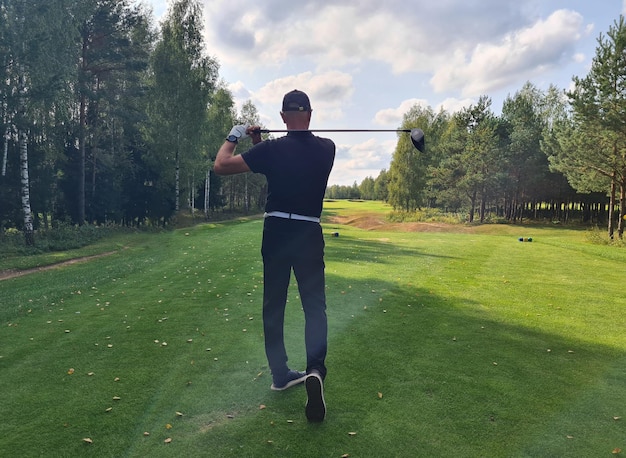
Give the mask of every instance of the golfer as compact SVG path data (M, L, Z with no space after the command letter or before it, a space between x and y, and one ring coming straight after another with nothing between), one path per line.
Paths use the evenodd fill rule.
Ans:
M214 166L215 174L228 175L251 171L264 174L267 178L268 190L261 250L264 268L263 317L266 354L273 379L272 389L281 391L304 381L307 394L305 413L308 420L316 422L323 421L326 411L322 384L326 376L327 330L324 265L324 242L320 221L324 196L335 155L335 144L329 139L317 137L308 131L312 113L309 97L303 91L295 90L284 95L281 116L288 130L295 130L278 139L262 141L258 126L234 126L227 139L218 152ZM305 317L305 341L307 360L306 373L288 369L284 338L284 315L292 268L296 279ZM234 155L237 142L250 135L254 146L242 155Z

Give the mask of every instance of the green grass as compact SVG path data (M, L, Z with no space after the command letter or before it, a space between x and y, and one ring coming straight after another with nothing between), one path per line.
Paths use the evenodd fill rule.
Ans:
M589 244L581 229L504 225L460 227L464 232L413 232L364 230L325 221L329 334L328 376L326 382L327 420L321 424L307 424L303 411L305 396L302 386L280 393L269 391L270 380L264 355L261 318L262 266L259 252L262 223L258 218L234 222L207 224L163 234L130 236L115 243L127 248L92 261L0 282L0 415L3 420L0 448L2 456L221 456L379 457L384 456L543 457L611 456L614 449L626 449L626 342L623 289L626 252L619 248ZM296 288L291 289L286 335L292 368L304 368L303 321ZM377 202L327 202L325 215L359 216L389 210ZM517 238L531 236L533 243L519 243Z

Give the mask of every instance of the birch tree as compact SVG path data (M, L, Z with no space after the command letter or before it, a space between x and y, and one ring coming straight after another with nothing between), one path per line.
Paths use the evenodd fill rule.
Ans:
M20 197L23 219L22 225L26 244L33 245L35 241L32 209L31 205L29 165L29 137L36 118L38 109L49 109L58 93L66 87L68 72L71 68L69 56L66 50L71 47L72 39L70 18L66 13L71 6L70 0L52 0L42 3L31 0L13 0L1 3L4 26L2 36L5 47L5 65L6 97L14 96L13 113L13 121L18 138L20 170ZM7 101L7 113L12 109Z
M205 175L192 173L202 166L204 131L206 127L208 103L216 85L218 66L215 60L205 55L202 33L202 8L198 0L178 0L171 4L161 28L162 37L156 47L152 60L153 86L150 106L148 136L153 150L152 165L157 168L167 167L160 174L159 188L163 190L173 188L174 211L179 211L182 182L181 175L186 176L190 187L204 182Z
M207 155L205 164L206 170L206 176L204 202L204 213L206 218L208 218L210 210L224 206L224 201L220 193L221 185L227 177L222 177L218 176L213 173L213 162L219 148L223 143L226 136L235 123L236 114L232 95L222 82L218 87L211 99L207 115L208 117L208 125L205 138Z

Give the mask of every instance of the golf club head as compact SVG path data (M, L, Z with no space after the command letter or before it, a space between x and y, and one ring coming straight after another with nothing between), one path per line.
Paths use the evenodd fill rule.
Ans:
M420 129L418 128L414 128L416 129L411 129L410 136L411 136L411 140L416 149L417 149L421 152L424 152L425 148L424 132Z

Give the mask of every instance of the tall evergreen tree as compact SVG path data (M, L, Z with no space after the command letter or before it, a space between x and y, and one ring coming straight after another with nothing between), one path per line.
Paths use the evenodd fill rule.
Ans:
M441 200L449 207L455 209L466 206L469 210L469 222L474 220L477 209L482 223L485 219L487 203L495 198L501 182L502 158L499 148L499 121L491 110L491 99L486 96L481 96L476 104L462 110L453 116L446 131L441 147L443 152L441 162L432 169L433 182L442 192Z
M565 126L561 134L561 148L553 152L551 160L554 167L564 172L574 187L580 192L605 191L610 195L608 231L610 238L614 233L614 209L617 203L616 194L619 190L619 201L618 236L623 236L626 207L626 119L624 115L626 111L626 25L624 16L620 16L604 37L601 33L590 73L584 78L574 77L575 89L568 93L573 110L573 123L569 126Z
M535 203L546 196L541 194L549 173L547 157L541 150L541 141L544 128L541 113L542 94L533 86L528 83L512 97L508 97L504 102L502 114L507 136L505 173L506 173L506 203L508 219L515 220L522 217L522 210L528 202Z
M77 187L78 200L71 203L76 207L75 219L80 225L86 220L104 221L105 215L113 216L119 211L120 202L111 200L111 196L119 196L121 192L118 168L124 170L129 167L127 154L128 140L125 133L132 135L133 126L140 118L138 111L146 111L136 103L142 96L142 74L147 69L153 36L149 20L140 9L130 7L127 0L88 0L81 2L76 14L80 38L77 55L78 65L78 145L77 172L68 185Z

